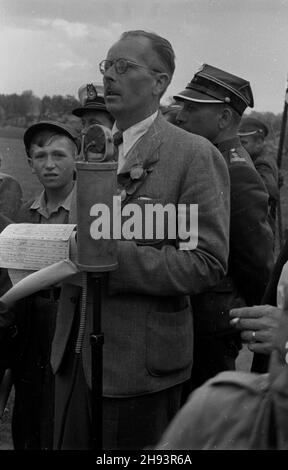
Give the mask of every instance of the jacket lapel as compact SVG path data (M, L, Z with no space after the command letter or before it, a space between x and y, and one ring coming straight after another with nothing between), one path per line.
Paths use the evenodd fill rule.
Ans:
M159 158L159 152L156 151L160 146L162 142L162 120L164 119L159 112L157 117L143 137L138 141L128 154L125 162L117 177L119 190L124 194L123 201L126 205L128 201L144 182L149 173L153 171L154 166L157 162Z

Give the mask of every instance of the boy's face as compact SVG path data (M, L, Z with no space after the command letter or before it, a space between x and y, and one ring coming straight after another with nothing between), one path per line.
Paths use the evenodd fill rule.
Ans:
M47 140L45 144L40 147L32 141L30 149L30 157L29 162L33 173L35 173L41 183L43 184L44 188L55 189L60 189L70 185L73 180L73 175L75 168L75 164L76 146L70 139L64 136L55 136L52 138Z

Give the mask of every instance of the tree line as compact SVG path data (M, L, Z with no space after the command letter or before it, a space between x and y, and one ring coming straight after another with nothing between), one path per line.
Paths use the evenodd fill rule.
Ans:
M79 106L79 101L72 95L56 95L50 96L46 95L41 98L35 96L32 90L27 90L19 94L0 94L0 127L13 126L26 128L33 123L43 119L52 120L56 120L64 122L79 121L71 114L73 109ZM268 126L269 134L267 140L274 152L277 149L281 127L282 113L276 114L269 112L262 112L252 111L249 115L259 118ZM288 132L287 130L283 154L288 153ZM172 100L171 96L168 101Z
M70 95L63 96L61 95L56 95L50 96L46 95L42 98L36 97L30 89L20 94L15 93L6 95L4 94L0 94L0 126L5 126L28 127L32 123L43 119L54 120L59 120L63 122L71 119L71 114L73 109L79 106L79 102L74 96Z

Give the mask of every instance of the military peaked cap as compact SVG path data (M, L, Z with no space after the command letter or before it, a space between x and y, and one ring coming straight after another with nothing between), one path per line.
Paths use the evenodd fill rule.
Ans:
M254 105L253 95L249 82L239 77L207 64L203 64L201 68L193 77L184 90L173 97L174 99L179 100L191 101L203 103L228 103L238 114L242 115L247 106L252 108Z
M82 117L85 111L94 110L100 110L107 111L104 99L104 91L103 86L95 83L91 83L89 84L85 84L80 87L78 91L78 95L81 106L73 110L72 113L78 117Z
M265 138L267 136L269 131L267 126L260 120L256 118L248 117L246 117L242 119L240 126L238 135L241 136L257 135L261 135Z

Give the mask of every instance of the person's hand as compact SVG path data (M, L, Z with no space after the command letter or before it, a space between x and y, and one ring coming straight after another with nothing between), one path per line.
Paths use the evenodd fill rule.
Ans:
M230 324L236 329L241 331L241 338L243 342L248 344L248 348L253 352L265 354L270 354L274 344L276 333L279 327L279 323L282 310L276 307L267 305L259 306L247 307L232 309L230 312L231 319Z

